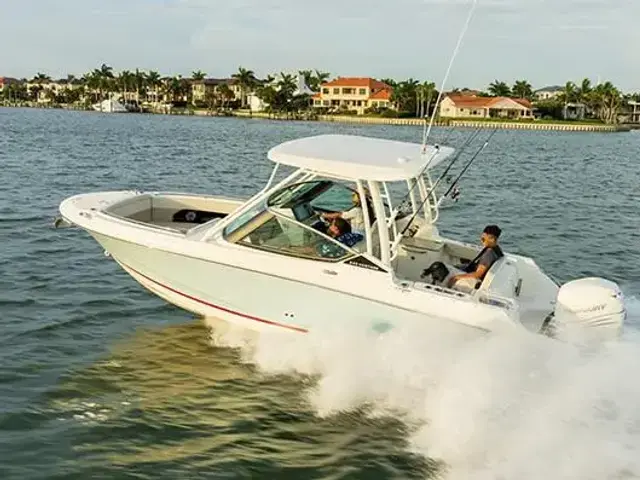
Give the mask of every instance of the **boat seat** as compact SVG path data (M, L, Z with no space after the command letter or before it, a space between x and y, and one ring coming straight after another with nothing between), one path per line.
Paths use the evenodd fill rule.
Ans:
M516 262L506 257L502 257L495 262L486 274L480 286L477 290L477 293L490 293L509 298L514 298L517 294L519 287L519 277Z
M351 247L354 250L360 253L366 252L367 249L366 238L362 240L361 240Z

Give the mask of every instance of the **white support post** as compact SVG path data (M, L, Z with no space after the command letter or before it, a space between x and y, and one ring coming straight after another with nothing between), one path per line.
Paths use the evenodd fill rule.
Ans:
M376 216L378 228L380 248L380 259L383 265L390 267L390 254L389 231L386 222L386 214L378 182L374 181L368 181L368 183L374 205L374 209Z
M360 205L362 209L365 222L365 233L367 249L367 253L373 256L372 234L372 224L371 219L369 215L369 211L367 198L363 183L361 180L357 180L356 184L357 184L358 193L360 198Z

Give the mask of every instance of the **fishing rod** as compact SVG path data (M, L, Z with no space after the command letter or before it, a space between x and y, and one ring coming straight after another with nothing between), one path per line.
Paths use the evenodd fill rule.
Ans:
M477 136L481 130L481 127L477 127L473 133L463 144L453 157L449 165L445 171L446 172L441 175L445 175L449 171L453 164L457 161L468 146ZM408 201L412 192L418 184L416 180L399 203L398 206L398 211L402 210L404 207L409 205ZM424 166L416 177L421 177L427 169L428 165ZM433 154L436 155L439 148L436 144L436 153ZM451 132L449 132L449 137Z
M451 184L448 190L443 194L442 198L445 198L453 189L457 183L466 171L477 157L482 150L486 147L493 136L497 132L497 128L492 131L492 132L487 139L479 151L473 156L460 173Z
M411 217L408 222L400 233L400 236L403 236L405 232L409 229L421 209L422 209L432 193L438 185L452 164L450 164L448 168L437 180L432 186L429 190L427 194L419 206L415 211ZM469 167L472 163L486 147L489 143L489 141L496 132L497 127L487 138L483 144L478 150L472 157L466 165L460 175L456 179L456 183L462 175Z

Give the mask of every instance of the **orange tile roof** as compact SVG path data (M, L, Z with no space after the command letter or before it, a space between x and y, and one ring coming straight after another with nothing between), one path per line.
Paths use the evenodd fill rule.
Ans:
M532 104L529 100L521 98L513 98L511 99L525 107L530 109L532 108Z
M446 96L459 108L488 108L495 99L494 97L479 97L464 95L457 95L454 94Z
M387 89L382 89L370 95L369 99L374 100L390 100L392 94L391 90Z
M315 99L321 99L321 94L319 93L314 93L316 94L312 95L312 98Z
M489 108L493 105L505 99L511 100L521 105L526 108L531 108L531 104L528 100L524 99L504 97L480 97L465 95L459 95L454 94L446 96L459 108Z
M383 89L388 88L388 89L393 88L385 83L369 77L339 77L329 82L325 83L320 86L325 87L367 87L373 90Z

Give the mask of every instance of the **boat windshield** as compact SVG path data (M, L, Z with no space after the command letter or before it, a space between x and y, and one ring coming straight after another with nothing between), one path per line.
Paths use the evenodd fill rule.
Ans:
M263 203L257 205L238 217L225 228L223 235L229 241L255 248L263 249L287 255L333 261L342 259L360 252L367 245L363 234L360 241L349 248L328 236L327 230L328 224L321 219L320 214L330 212L344 212L353 208L356 189L341 183L325 179L305 182L289 185L274 193Z
M300 223L293 218L289 218L281 212L274 211L263 204L263 208L253 215L254 211L246 212L246 216L242 216L237 219L245 219L243 223L238 222L224 230L224 236L227 241L249 247L289 256L333 262L340 261L357 253L329 237L310 227Z
M356 192L355 186L351 188L343 184L328 180L317 180L291 185L286 187L270 196L267 201L267 206L278 211L289 213L297 220L305 223L309 220L318 220L317 213L336 212L343 212L354 207L353 197Z

